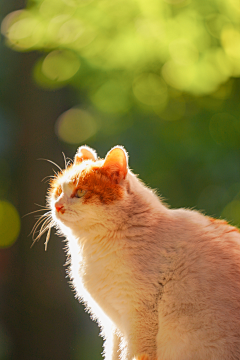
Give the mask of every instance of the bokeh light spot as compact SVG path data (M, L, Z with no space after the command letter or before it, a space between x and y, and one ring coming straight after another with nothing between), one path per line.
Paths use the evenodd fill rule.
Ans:
M12 245L16 241L20 231L20 218L18 212L14 206L10 203L6 201L0 201L0 247L8 247Z
M16 50L24 50L30 48L34 46L40 41L44 34L45 30L43 25L37 17L31 17L27 11L15 11L5 18L2 24L1 29L2 33L7 37L9 44L12 47Z
M98 125L96 121L92 115L88 112L78 108L72 108L61 115L58 119L56 126L56 132L60 139L68 143L73 144L78 144L85 141L95 134L98 129Z
M223 218L231 222L231 224L238 226L240 225L240 201L236 200L234 200L227 204L226 206L223 210L221 216Z
M229 0L230 5L231 4L234 9L234 11L240 12L240 1L238 0Z
M129 108L128 92L128 88L120 81L114 80L109 80L98 89L96 93L92 95L92 101L97 108L104 112L109 113L121 113L126 112Z
M164 0L165 2L173 5L182 5L183 2L184 5L189 3L190 2L192 1L190 0Z
M240 59L240 32L233 28L229 26L224 28L221 34L221 39L223 47L227 55L234 58Z
M220 38L223 27L227 25L225 24L230 24L230 20L225 16L221 14L217 13L212 13L207 16L205 21L208 30L211 35L217 38Z
M195 63L198 59L199 54L197 49L191 42L186 39L177 39L170 43L169 47L169 51L172 58L175 62L181 65L189 65Z
M159 106L160 109L166 106L168 98L168 89L166 83L157 75L153 73L144 73L139 76L134 80L133 85L133 92L135 96L138 100L144 104L152 106Z
M39 12L46 18L51 18L57 15L58 14L63 14L70 11L71 12L74 10L62 2L64 1L58 0L50 0L52 1L46 0L42 0L39 8Z
M58 34L58 37L59 43L66 44L72 43L78 39L84 31L84 28L81 22L76 19L71 19L67 21L60 27Z
M195 69L193 65L187 66L183 66L174 62L175 61L171 60L167 62L163 65L162 72L163 77L168 84L177 89L182 90L188 90L188 89L191 85L194 79L195 75Z
M65 81L71 78L76 74L80 67L80 61L74 53L70 51L63 51L57 50L53 51L47 55L42 64L42 71L45 76L53 81L62 82L60 81Z

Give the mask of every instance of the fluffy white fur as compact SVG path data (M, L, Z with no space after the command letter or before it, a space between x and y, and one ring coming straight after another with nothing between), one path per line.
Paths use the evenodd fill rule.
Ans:
M151 189L147 188L130 170L120 184L123 190L123 197L109 204L84 204L82 199L69 196L73 190L72 177L94 161L85 159L67 170L59 180L62 190L60 197L51 194L49 200L55 225L66 236L71 263L71 277L78 297L84 301L92 315L99 321L106 339L105 346L105 360L131 360L140 354L147 354L150 360L240 360L240 233L230 226L213 220L197 212L183 209L173 210L166 207ZM56 211L56 202L64 205L64 213Z

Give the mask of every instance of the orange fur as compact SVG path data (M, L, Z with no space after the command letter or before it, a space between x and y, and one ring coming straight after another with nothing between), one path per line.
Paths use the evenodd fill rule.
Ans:
M49 183L50 187L48 191L49 195L54 194L55 196L59 196L60 195L62 191L61 186L61 181L66 173L71 169L73 165L71 164L65 169L61 171L63 172L58 172L56 176L57 177L52 178Z
M93 165L82 171L81 175L77 180L74 176L73 181L76 185L75 191L82 189L87 191L86 195L85 195L83 203L86 204L90 202L94 202L99 201L105 204L109 204L114 201L119 199L123 197L123 192L121 186L117 184L112 181L111 177L106 170L102 168L95 165Z
M59 181L59 178L62 176L60 175L59 174L58 178L51 179L49 184L50 186L48 190L48 194L50 198L52 196L56 197L60 196L62 192L61 185Z
M233 231L239 232L239 229L233 226L226 221L225 220L212 218L210 217L209 219L211 223L217 226L218 227L222 225L227 230L229 230L225 232L235 232Z
M149 356L146 354L141 354L143 355L138 355L136 358L136 360L149 360Z

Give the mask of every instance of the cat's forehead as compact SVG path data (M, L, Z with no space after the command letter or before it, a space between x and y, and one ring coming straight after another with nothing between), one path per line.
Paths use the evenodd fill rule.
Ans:
M92 172L96 169L101 167L103 163L103 159L96 162L94 162L91 160L87 160L80 163L73 164L68 167L68 168L64 170L62 174L60 174L59 179L58 179L60 183L63 183L71 185L77 185L81 177L86 176L87 173L91 173Z
M86 185L90 182L95 182L96 172L102 167L104 160L99 160L94 162L91 160L87 160L80 163L74 163L70 165L56 176L56 177L51 180L50 185L50 190L49 188L50 193L56 191L64 185L68 187L73 189L78 187L81 185Z

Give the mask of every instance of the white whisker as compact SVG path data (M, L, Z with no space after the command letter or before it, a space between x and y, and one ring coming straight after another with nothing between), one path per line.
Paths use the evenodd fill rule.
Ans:
M45 246L45 251L47 251L47 246L50 238L51 230L51 229L53 225L53 223L50 223L49 225L47 234L46 239L44 244Z
M60 171L61 172L62 172L62 168L54 162L53 161L48 159L41 158L37 160L44 160L49 162L56 166Z
M56 178L56 176L54 175L49 175L45 177L41 180L42 183L45 179L52 178Z
M37 221L33 227L30 233L30 235L32 234L34 238L36 231L37 227L40 226L40 225L45 219L42 215Z
M33 244L30 246L32 247L35 242L40 238L49 227L51 223L51 227L52 226L51 221L52 223L51 211L49 211L44 214L42 214L36 222L32 229L31 233L33 238ZM37 230L40 226L40 230L38 232ZM35 236L37 232L39 233L37 234L39 235Z
M65 168L66 170L67 166L66 157L63 151L62 153L64 158Z
M46 206L45 206L35 203L34 205L41 207L48 210L50 208Z
M58 173L53 169L52 169L55 175L56 178L58 175Z
M31 246L32 247L36 241L38 241L43 234L47 231L48 231L46 240L45 245L45 251L47 248L47 244L49 240L50 236L50 230L53 225L53 222L50 216L45 219L42 219L41 217L41 221L45 220L44 221L41 226L38 234L34 239L34 236L36 232L36 223L35 225L35 229L33 233L33 242ZM37 226L39 226L41 223L42 222L38 222Z
M45 220L41 226L40 231L39 229L39 233L37 237L37 238L41 238L40 237L48 228L49 223L50 225L51 219L48 218L46 219Z
M31 214L37 213L37 212L49 210L46 208L41 209L35 210L22 216L22 218L23 218Z
M66 158L67 162L67 166L72 163L73 163L73 160L71 158L67 157Z

